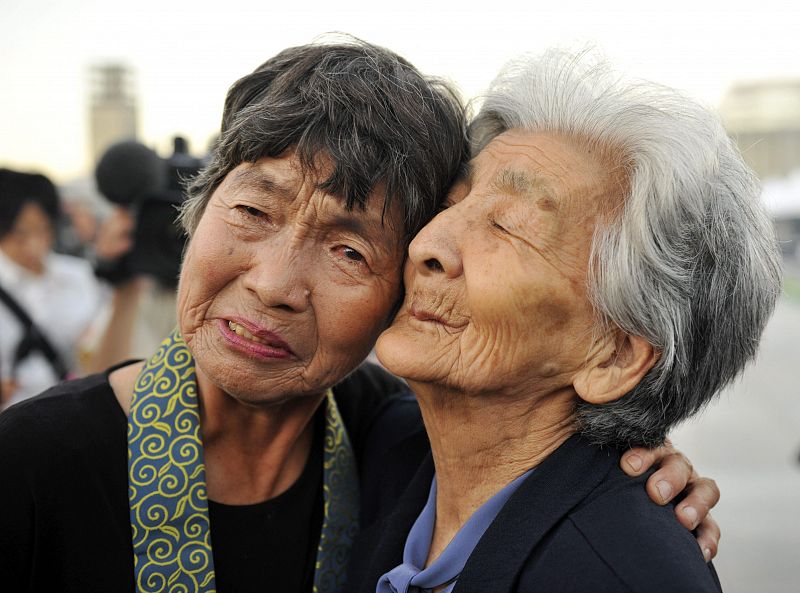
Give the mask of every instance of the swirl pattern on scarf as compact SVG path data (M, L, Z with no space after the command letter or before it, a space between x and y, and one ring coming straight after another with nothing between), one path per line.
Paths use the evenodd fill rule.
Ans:
M192 356L177 329L161 345L157 353L146 362L136 382L128 422L128 473L136 593L211 593L216 592L196 376ZM330 389L327 395L323 474L324 509L322 530L318 547L314 583L314 593L336 593L342 591L350 548L357 528L358 504L358 481L351 443Z

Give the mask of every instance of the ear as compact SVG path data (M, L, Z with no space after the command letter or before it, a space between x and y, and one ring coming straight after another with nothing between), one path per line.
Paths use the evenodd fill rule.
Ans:
M618 330L610 335L599 345L599 349L573 379L573 385L579 397L588 403L601 404L617 400L630 391L638 384L658 360L660 353L642 337L630 335Z

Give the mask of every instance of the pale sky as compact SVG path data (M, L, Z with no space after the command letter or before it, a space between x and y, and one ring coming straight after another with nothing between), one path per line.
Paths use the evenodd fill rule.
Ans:
M657 4L640 1L562 1L538 4L539 8L519 9L520 4L486 0L482 3L402 0L400 9L378 8L390 2L254 2L140 0L118 4L109 0L0 0L3 33L0 37L0 166L40 170L62 183L90 171L87 134L88 69L91 64L119 61L133 68L138 96L140 140L167 154L171 135L187 135L195 152L201 152L218 127L224 95L230 84L285 47L306 43L325 32L342 31L398 51L425 72L449 77L468 98L481 92L506 60L525 51L539 51L551 45L596 45L626 73L681 88L709 104L716 105L734 80L800 76L800 9L790 7L797 2L753 2L749 3L670 0L664 9L642 7Z

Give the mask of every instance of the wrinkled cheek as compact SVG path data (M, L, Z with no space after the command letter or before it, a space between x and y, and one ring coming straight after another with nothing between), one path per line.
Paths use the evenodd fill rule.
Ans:
M383 325L383 318L377 319L369 310L359 309L360 304L354 303L346 307L353 306L354 310L344 311L329 311L327 316L326 331L319 336L325 341L326 349L339 351L343 357L350 353L356 356L363 352L363 357L370 351Z
M535 314L535 322L541 336L546 339L556 339L563 334L570 325L573 317L571 308L564 300L557 298L550 298L542 301Z
M495 322L484 324L473 323L460 338L457 345L452 346L453 350L458 349L459 365L463 373L472 376L473 380L477 377L497 372L501 369L503 362L509 358L515 344L514 333L509 327L508 320L499 319Z
M470 389L477 379L484 375L477 361L485 361L482 355L482 348L478 346L473 335L467 332L454 335L447 333L440 336L432 348L427 343L425 348L417 350L414 356L420 366L419 372L423 376L427 376L434 382L442 383L453 387Z
M354 366L358 364L368 355L381 331L385 328L391 311L392 297L385 295L373 296L354 299L331 299L331 303L323 309L318 307L315 310L319 327L320 347L329 352L336 352L339 359Z
M188 343L193 339L194 335L201 326L206 308L198 304L198 299L193 293L191 287L184 284L178 294L177 303L177 317L180 331Z
M177 316L181 332L188 341L205 320L205 315L214 297L221 289L219 280L214 273L220 267L199 260L192 251L188 251L183 266L177 293Z

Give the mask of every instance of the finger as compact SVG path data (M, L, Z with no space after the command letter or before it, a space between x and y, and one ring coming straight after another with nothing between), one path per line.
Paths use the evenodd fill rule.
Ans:
M621 469L627 474L634 477L640 475L649 469L653 464L657 462L659 458L659 454L657 449L648 449L640 447L636 447L629 450L621 457L620 464Z
M705 519L699 526L697 530L697 541L700 548L706 561L709 562L717 555L718 551L719 542L721 535L720 530L718 525L710 514Z
M675 451L661 459L660 468L650 476L647 482L647 490L652 500L659 504L666 504L682 491L693 477L697 477L690 462L682 453Z
M715 481L709 478L693 477L689 485L685 499L676 507L676 514L680 522L688 529L693 530L704 520L711 510L718 502L720 498L720 491Z
M624 472L631 476L636 476L640 475L648 470L653 466L659 464L666 457L676 452L670 440L667 438L662 446L656 448L650 449L642 447L636 447L632 448L623 454L620 463L620 465Z

